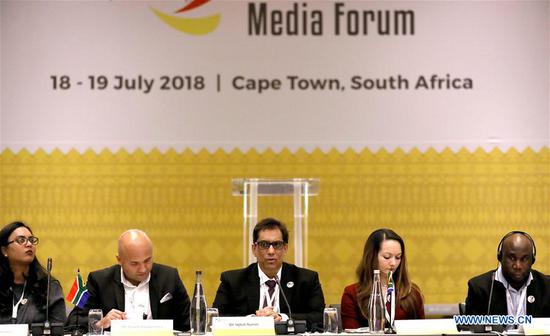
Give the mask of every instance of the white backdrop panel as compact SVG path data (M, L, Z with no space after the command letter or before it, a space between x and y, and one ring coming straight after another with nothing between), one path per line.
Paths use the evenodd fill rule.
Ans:
M242 1L213 1L186 13L173 13L187 2L101 1L1 1L1 79L0 132L2 148L114 148L213 148L319 147L323 148L436 147L539 146L549 144L549 1L412 1L396 2L374 1L347 1L342 4L345 11L384 11L409 10L414 12L414 35L379 35L371 21L368 35L334 34L335 1L298 2L298 18L318 10L323 18L323 36L302 35L298 36L249 35L249 3ZM221 19L217 30L202 36L194 36L180 32L165 24L153 13L152 8L179 18L201 17L220 13ZM472 89L415 89L415 84L422 75L428 80L433 76L472 80ZM353 76L372 79L404 78L409 88L353 90L351 80ZM238 76L281 80L281 89L261 92L234 88L231 81ZM336 78L340 82L335 90L291 90L287 75L311 79ZM204 78L204 89L160 90L161 76ZM132 79L140 77L155 81L147 94L144 90L116 89L116 75ZM273 10L293 11L293 1L266 1L268 17ZM53 77L69 76L71 83L70 89L54 89ZM105 89L98 89L98 75L110 81ZM92 89L90 75L95 78L96 87Z

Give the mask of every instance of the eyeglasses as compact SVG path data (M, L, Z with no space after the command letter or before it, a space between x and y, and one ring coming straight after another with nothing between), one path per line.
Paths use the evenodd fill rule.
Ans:
M269 249L271 245L275 250L281 250L287 244L283 241L275 241L271 242L262 240L263 241L258 241L255 243L260 249L265 250Z
M26 236L17 236L14 240L10 241L7 242L7 245L16 242L20 245L24 245L28 242L27 241L31 243L33 245L37 245L39 242L39 238L34 236L24 237Z

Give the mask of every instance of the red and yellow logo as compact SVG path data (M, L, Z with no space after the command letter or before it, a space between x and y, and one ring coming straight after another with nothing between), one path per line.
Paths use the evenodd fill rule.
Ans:
M214 15L195 18L188 18L170 15L162 12L152 7L151 6L152 11L166 24L179 31L192 35L205 35L215 30L219 23L221 15L220 12ZM175 11L175 13L180 14L197 8L209 2L211 0L193 0L181 8Z

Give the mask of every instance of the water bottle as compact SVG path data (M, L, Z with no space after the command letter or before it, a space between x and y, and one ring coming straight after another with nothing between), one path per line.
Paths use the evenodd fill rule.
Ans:
M196 280L195 284L194 291L191 303L190 316L190 320L191 334L196 335L204 335L206 328L206 311L207 307L202 282L202 271L196 271Z
M379 270L374 270L374 274L371 293L369 299L368 313L368 317L369 329L370 333L382 334L384 333L385 317L384 294L383 296Z

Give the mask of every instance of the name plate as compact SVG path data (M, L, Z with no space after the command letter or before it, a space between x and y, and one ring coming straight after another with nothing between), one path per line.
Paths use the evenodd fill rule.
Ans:
M172 336L173 328L173 320L141 320L138 319L134 320L111 320L111 335L114 336Z
M523 326L524 335L546 335L550 334L550 318L532 318L532 319L531 323L527 323L521 326Z
M212 328L214 336L224 336L228 335L232 336L237 335L275 335L274 319L271 317L214 317Z
M28 334L28 324L6 324L4 325L0 325L0 335L21 336L27 336Z

